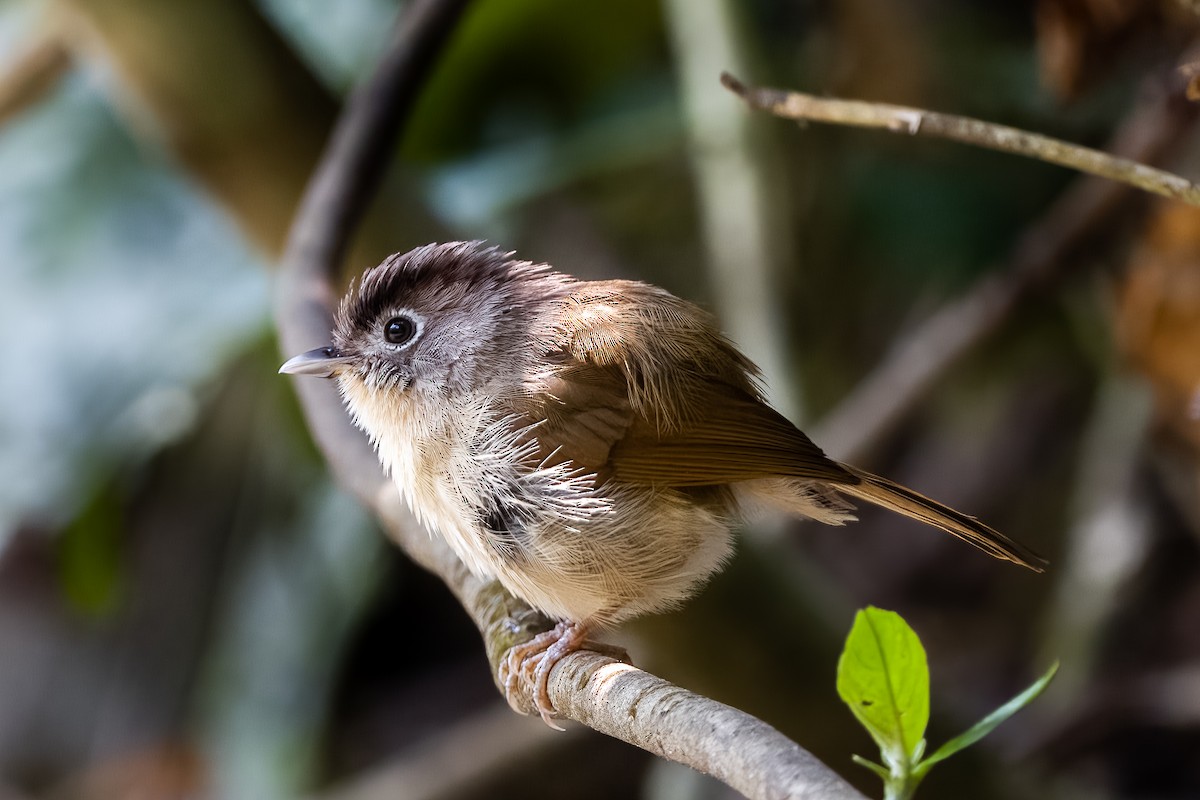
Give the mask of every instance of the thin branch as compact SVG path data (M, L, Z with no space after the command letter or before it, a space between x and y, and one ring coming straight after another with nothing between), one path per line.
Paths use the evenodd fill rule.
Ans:
M1124 613L1127 606L1120 601L1130 595L1132 580L1142 572L1151 549L1151 522L1146 500L1138 491L1139 458L1154 411L1149 388L1128 375L1111 375L1102 383L1079 457L1064 556L1042 635L1042 651L1062 660L1063 668L1051 701L1060 711L1081 704L1081 698L1094 688L1089 684L1114 615Z
M1060 278L1076 263L1069 255L1098 230L1114 222L1130 190L1126 185L1085 175L1069 186L1044 216L1021 237L1008 264L985 277L963 295L949 302L898 341L880 364L817 427L814 438L831 453L850 461L862 459L893 430L944 373L999 329L1025 300ZM1180 140L1194 118L1194 108L1172 103L1159 92L1148 92L1146 99L1135 106L1110 143L1111 149L1137 161L1154 161Z
M44 33L6 65L0 79L0 125L18 115L42 99L68 71L72 62L68 51L59 32L53 29Z
M415 0L407 8L388 52L375 72L352 96L302 201L291 230L277 294L276 318L282 349L289 354L327 342L335 293L331 281L351 231L373 192L377 176L438 51L467 4L466 0ZM863 798L860 794L821 762L769 726L744 713L686 691L635 668L585 650L564 658L550 675L549 692L561 716L710 774L754 798ZM390 535L412 559L446 581L481 631L494 675L506 651L550 624L494 582L472 575L441 539L429 536L401 505L395 488L385 479L365 439L353 429L331 384L309 379L296 384L308 422L338 481L377 513Z
M723 73L720 81L751 107L784 118L800 121L818 121L852 126L884 129L895 132L938 137L1033 158L1130 185L1155 194L1200 206L1200 187L1177 175L1133 161L1031 132L967 117L887 104L814 97L803 93L773 89L748 87L728 73Z

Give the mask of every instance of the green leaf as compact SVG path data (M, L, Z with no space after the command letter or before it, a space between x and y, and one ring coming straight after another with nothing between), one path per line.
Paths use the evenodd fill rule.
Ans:
M920 763L914 772L918 780L925 775L932 766L980 740L1002 723L1041 694L1053 678L1060 666L1056 661L1035 683L981 720L965 732L945 743L926 760Z
M883 766L863 757L856 755L851 756L853 762L868 769L873 772L882 779L886 784L890 779L890 775L888 770Z
M869 607L858 612L838 664L837 689L841 698L879 746L885 763L896 773L907 773L923 749L923 738L929 715L929 675L925 651L916 634L896 612Z

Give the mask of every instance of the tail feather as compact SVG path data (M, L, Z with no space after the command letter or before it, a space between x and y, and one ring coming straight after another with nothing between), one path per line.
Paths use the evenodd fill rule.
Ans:
M836 484L837 491L880 506L938 528L970 544L999 559L1010 561L1040 573L1049 562L1034 552L974 518L950 508L904 486L856 468L843 464L845 469L861 481L856 484Z

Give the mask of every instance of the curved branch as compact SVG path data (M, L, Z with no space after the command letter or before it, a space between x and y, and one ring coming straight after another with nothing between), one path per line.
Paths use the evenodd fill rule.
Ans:
M375 188L375 179L438 52L468 2L464 0L415 0L407 9L388 52L373 75L352 95L304 196L291 229L277 292L276 321L283 350L292 353L327 342L334 299L332 280L350 234ZM641 670L584 650L561 660L550 676L549 692L562 716L714 776L751 797L861 799L862 795L817 759L766 724L742 712L684 690ZM456 594L483 635L494 677L505 653L550 623L495 583L472 575L442 540L429 536L401 505L395 488L386 480L364 437L353 428L331 383L307 379L296 384L309 426L339 482L375 511L393 539L419 564L440 577Z
M640 747L662 757L697 768L751 798L811 798L815 800L846 800L864 797L810 753L762 721L746 713L684 689L634 667L592 652L581 652L566 658L553 674L549 690L559 712L594 729Z
M388 151L403 126L442 47L470 0L415 0L405 8L390 45L374 73L351 94L303 195L288 232L276 295L275 316L282 351L292 353L327 343L336 293L331 278L341 262L354 227L381 183ZM374 507L379 487L387 483L365 438L353 428L332 386L301 379L296 385L311 431L340 483L365 503Z
M967 117L888 104L815 97L804 93L766 88L748 87L727 72L720 77L723 84L753 108L795 121L818 121L852 126L884 129L895 132L938 137L1033 158L1130 185L1155 194L1200 206L1200 187L1180 176L1133 161L1043 135Z

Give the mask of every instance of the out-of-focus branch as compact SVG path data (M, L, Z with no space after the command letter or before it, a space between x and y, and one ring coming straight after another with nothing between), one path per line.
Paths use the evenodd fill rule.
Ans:
M43 33L8 63L2 66L3 72L0 76L0 126L36 103L54 87L71 66L70 56L59 32L53 29Z
M477 793L508 768L541 756L551 757L576 740L582 729L562 733L518 717L504 704L498 703L420 743L402 758L315 796L312 800L454 800L473 790Z
M388 52L373 75L352 96L303 199L292 228L280 277L276 315L282 346L288 354L327 340L334 294L332 282L352 226L372 194L372 174L377 174L439 49L467 4L466 0L416 0L407 7ZM821 762L768 725L740 711L686 691L648 673L585 650L564 658L550 675L549 693L561 716L713 775L751 797L858 798L862 796ZM441 540L429 536L399 504L395 489L385 480L366 442L351 426L331 385L304 379L297 384L309 426L340 482L372 507L397 543L416 561L442 578L458 597L482 633L494 674L507 649L529 638L533 631L513 621L534 619L540 627L547 623L496 583L473 576Z
M404 11L391 45L368 80L351 95L304 193L301 204L290 227L284 261L295 274L307 274L315 278L329 275L346 251L353 229L382 183L387 151L393 146L441 49L471 0L416 0Z
M1131 185L1144 190L1194 205L1200 205L1200 187L1177 175L1130 160L1035 133L967 117L889 104L822 98L798 92L746 86L729 73L721 75L722 83L754 108L781 117L798 121L816 121L861 127L878 128L900 133L938 137L1029 157Z
M725 94L713 79L713 64L724 64L733 69L744 68L749 56L741 23L742 4L736 0L670 0L664 4L688 124L686 128L696 188L714 305L727 332L761 368L774 405L799 424L804 416L794 370L788 369L775 276L793 259L788 252L787 211L777 173L779 159L772 154L771 130L761 124L767 121L728 112Z
M1078 704L1095 666L1103 635L1113 616L1125 609L1120 603L1133 578L1144 566L1150 547L1150 518L1144 498L1137 491L1137 474L1142 462L1139 456L1152 415L1152 404L1147 387L1124 376L1110 376L1102 386L1080 456L1065 553L1042 640L1042 650L1061 660L1064 666L1051 702L1061 710Z
M405 9L390 46L374 73L353 92L305 191L287 237L275 314L282 351L292 354L328 342L335 295L332 278L340 266L354 228L380 184L389 149L395 141L436 58L470 0L416 0ZM386 481L364 437L352 427L333 388L310 379L296 382L311 430L340 483L373 507Z
M30 800L29 796L23 793L19 792L9 784L4 782L0 782L0 800Z
M1075 262L1069 255L1099 229L1112 223L1130 190L1125 184L1083 176L1073 183L1044 215L1021 237L1007 266L992 272L959 298L946 304L896 343L882 362L816 427L815 440L837 457L852 461L862 459L901 422L940 377L998 329L1026 299L1065 274ZM1111 142L1109 148L1139 162L1157 160L1190 129L1194 110L1170 103L1161 93L1147 93L1147 98L1136 106Z

